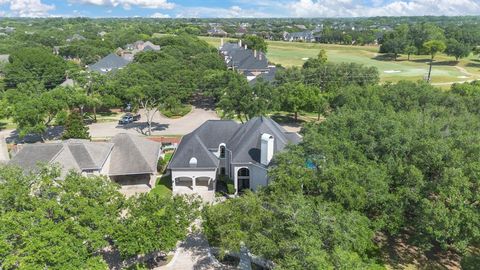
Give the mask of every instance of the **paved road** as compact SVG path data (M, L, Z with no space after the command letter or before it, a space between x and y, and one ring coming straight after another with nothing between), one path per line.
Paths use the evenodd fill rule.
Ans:
M172 119L165 117L158 112L154 115L152 127L152 135L183 135L189 133L208 120L215 120L219 119L218 115L213 110L194 107L192 111L184 117L176 119ZM119 124L114 122L100 123L96 123L89 125L91 137L112 137L119 133L146 134L148 130L145 116L141 110L140 112L142 116L140 121L125 125L117 125Z

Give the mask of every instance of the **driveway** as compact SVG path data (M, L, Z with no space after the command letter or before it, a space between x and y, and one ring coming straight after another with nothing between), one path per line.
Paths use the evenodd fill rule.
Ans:
M173 119L165 117L158 112L154 116L152 126L152 135L184 135L189 133L208 120L216 120L220 119L214 110L203 108L193 107L192 111L184 117L176 119ZM100 123L96 123L89 125L89 129L91 137L112 137L119 133L146 134L148 130L144 112L142 110L138 113L142 115L141 119L137 122L126 125L119 125L115 122Z

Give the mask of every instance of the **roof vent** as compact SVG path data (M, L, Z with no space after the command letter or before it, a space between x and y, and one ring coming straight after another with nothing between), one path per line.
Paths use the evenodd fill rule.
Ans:
M197 167L197 163L198 163L196 158L194 157L192 157L189 162L189 166L193 168Z

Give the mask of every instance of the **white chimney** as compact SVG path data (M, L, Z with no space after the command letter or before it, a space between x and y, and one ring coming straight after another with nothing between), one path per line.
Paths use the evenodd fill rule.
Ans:
M262 60L262 53L260 51L259 56L259 60Z
M274 138L271 134L263 133L261 137L261 164L265 165L267 166L270 162L273 157L274 149Z
M221 40L221 45L219 46L223 47L224 43L224 39L222 37Z
M247 44L244 45L245 50L247 50Z
M238 42L239 47L242 47L242 41L240 38Z
M255 48L254 53L254 58L257 58L257 50Z

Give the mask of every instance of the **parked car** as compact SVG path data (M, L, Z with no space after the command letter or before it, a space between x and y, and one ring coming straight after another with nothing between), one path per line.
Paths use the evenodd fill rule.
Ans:
M139 120L141 116L138 114L127 113L119 120L119 124L125 125Z

